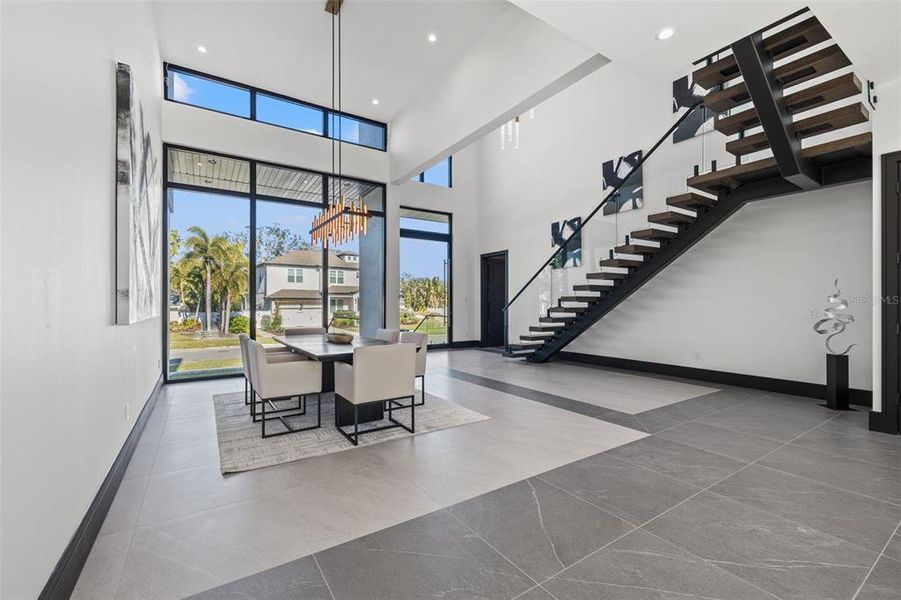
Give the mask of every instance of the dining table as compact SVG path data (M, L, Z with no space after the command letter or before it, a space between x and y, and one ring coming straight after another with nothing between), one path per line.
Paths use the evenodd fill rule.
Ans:
M383 345L392 343L380 339L355 335L350 343L338 343L329 341L326 334L305 334L301 335L272 335L272 339L297 353L322 363L322 392L334 392L334 362L352 363L354 348ZM359 406L359 423L382 420L384 417L383 403ZM353 408L347 403L335 403L336 424L340 427L353 424Z

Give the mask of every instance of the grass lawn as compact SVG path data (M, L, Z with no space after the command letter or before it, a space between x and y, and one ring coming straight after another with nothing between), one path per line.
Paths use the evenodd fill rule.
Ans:
M241 368L241 358L224 358L222 359L211 359L192 361L184 361L180 362L177 368L178 372L230 368Z
M188 333L178 333L170 332L169 349L190 349L213 348L239 346L239 340L237 335L230 335L226 337L201 337ZM263 344L271 344L275 343L273 339L265 335L259 335L257 341Z

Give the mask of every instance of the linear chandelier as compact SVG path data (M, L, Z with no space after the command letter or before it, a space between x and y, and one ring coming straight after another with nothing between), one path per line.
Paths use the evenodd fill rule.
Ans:
M340 115L342 106L341 89L342 68L341 49L342 42L341 11L343 0L327 0L325 10L331 14L332 28L331 46L332 54L332 117L330 117L330 126L337 124L337 136L332 131L332 173L337 175L330 178L333 192L328 195L328 205L313 221L313 226L309 233L313 244L321 243L325 249L334 244L340 244L366 234L368 221L371 216L362 194L357 202L347 200L342 190L343 176L342 144L336 140L342 139L341 130L343 119ZM338 161L336 174L335 163L335 150L336 142ZM336 82L337 80L337 113L335 112ZM334 40L337 24L337 46ZM333 193L337 189L339 193Z
M520 145L520 127L521 117L518 115L501 126L500 130L500 149L505 150L507 143L513 143L515 149L519 149ZM534 107L528 111L529 119L534 119Z

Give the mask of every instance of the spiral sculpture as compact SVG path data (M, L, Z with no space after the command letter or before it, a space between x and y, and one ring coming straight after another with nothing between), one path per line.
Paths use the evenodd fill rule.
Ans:
M842 352L837 352L832 349L830 345L832 338L844 332L848 325L854 322L854 318L852 314L847 314L842 311L848 311L848 304L847 300L841 297L841 291L838 286L838 279L834 280L835 293L828 296L827 300L829 304L824 311L826 318L817 321L813 326L815 332L822 335L827 335L825 342L826 349L829 353L843 355L847 354L856 344L851 344Z

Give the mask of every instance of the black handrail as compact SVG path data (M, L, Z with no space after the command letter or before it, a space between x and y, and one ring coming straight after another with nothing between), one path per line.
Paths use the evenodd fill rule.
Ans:
M417 325L412 331L416 332L424 322L428 319L432 317L442 317L446 327L447 321L447 316L442 314L436 313L431 313L424 316Z
M592 218L620 189L669 136L704 102L702 98L690 106L686 112L675 122L651 148L648 152L644 154L628 173L589 214L571 234L529 279L503 308L502 313L506 311L551 262L555 259L557 255L564 251L570 242L578 235L581 230Z

